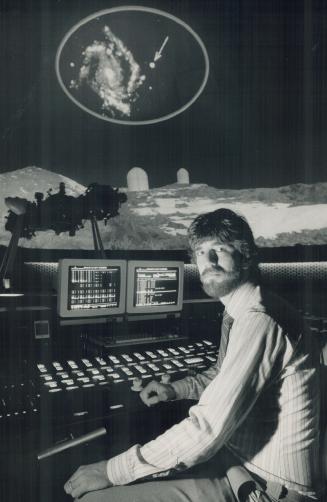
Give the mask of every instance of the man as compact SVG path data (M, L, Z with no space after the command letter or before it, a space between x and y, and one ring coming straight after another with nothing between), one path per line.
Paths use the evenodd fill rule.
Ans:
M208 294L225 305L219 356L216 364L201 374L168 384L152 382L142 391L141 397L148 406L161 401L186 398L199 400L197 405L191 407L187 418L144 446L137 445L110 460L79 468L65 485L66 492L77 498L86 493L82 500L86 502L120 501L159 502L256 500L294 502L317 499L318 463L318 428L319 406L318 357L297 313L292 307L278 297L269 293L261 286L257 261L257 252L251 229L245 219L228 209L220 209L195 218L189 229L189 241L204 289ZM129 483L146 478L142 483Z

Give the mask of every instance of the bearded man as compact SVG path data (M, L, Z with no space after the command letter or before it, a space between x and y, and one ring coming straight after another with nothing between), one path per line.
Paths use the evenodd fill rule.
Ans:
M141 398L149 406L162 401L181 399L195 399L198 403L190 408L188 417L145 445L136 445L119 455L108 460L79 468L65 485L66 492L87 502L165 502L270 501L297 502L317 500L318 465L319 405L318 354L296 310L283 300L265 289L260 283L260 275L257 260L257 250L251 229L244 218L228 209L220 209L197 217L189 228L190 246L205 292L224 305L218 361L205 372L168 384L152 381L141 393Z

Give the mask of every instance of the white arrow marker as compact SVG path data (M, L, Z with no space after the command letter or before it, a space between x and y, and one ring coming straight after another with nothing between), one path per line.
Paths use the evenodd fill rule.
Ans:
M162 56L162 52L165 46L169 39L169 37L167 36L164 41L162 45L159 50L155 52L154 61L155 62L161 58Z

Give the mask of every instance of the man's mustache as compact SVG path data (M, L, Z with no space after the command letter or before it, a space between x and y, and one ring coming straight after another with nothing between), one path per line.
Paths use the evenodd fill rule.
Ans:
M213 267L208 267L203 270L201 274L202 279L205 275L208 275L212 273L213 272L217 272L224 271L224 269L222 267L218 266L211 266Z

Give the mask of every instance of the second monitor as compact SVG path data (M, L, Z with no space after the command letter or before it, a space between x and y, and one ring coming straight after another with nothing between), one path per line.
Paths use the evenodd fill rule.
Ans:
M130 314L153 314L175 312L182 310L183 300L183 271L184 263L179 261L132 260L128 262L128 274L126 311Z

